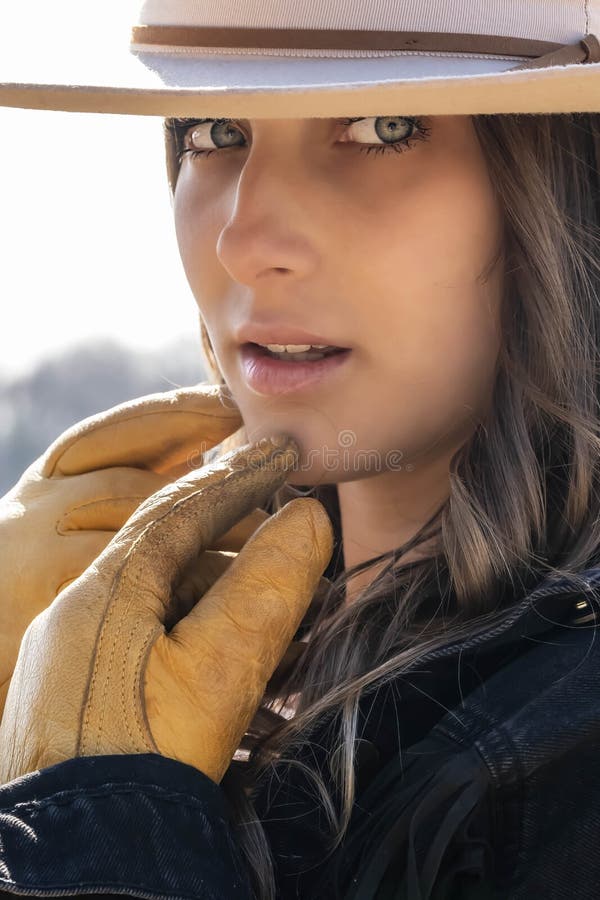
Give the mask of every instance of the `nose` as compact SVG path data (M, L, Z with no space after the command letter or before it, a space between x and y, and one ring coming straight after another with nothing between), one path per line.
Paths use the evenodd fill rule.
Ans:
M305 278L314 270L318 259L318 230L315 226L315 211L310 199L317 190L309 184L310 176L297 162L297 153L292 164L289 155L271 143L267 151L255 143L249 151L235 186L231 215L219 234L216 250L219 261L233 280L248 286L256 286L259 281L263 290L269 279L276 279L273 285L279 285L283 277Z

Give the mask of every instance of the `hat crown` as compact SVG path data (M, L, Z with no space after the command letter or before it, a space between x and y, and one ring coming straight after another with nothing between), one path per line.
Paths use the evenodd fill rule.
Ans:
M301 3L277 0L246 0L242 3L223 0L146 0L141 9L139 23L145 25L239 28L335 29L420 31L509 36L567 43L577 41L587 33L600 33L600 0L503 0L499 3L452 0L442 3L433 3L429 0L405 0L401 4L394 0L344 0L305 0Z

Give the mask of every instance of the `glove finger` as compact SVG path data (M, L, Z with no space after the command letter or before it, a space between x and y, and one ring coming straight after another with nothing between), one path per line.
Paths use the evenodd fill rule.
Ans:
M209 449L218 444L242 424L241 415L226 386L201 383L196 386L148 395L122 404L79 422L58 437L42 456L40 463L42 477L53 477L79 474L92 470L118 466L130 466L162 472L188 460L193 468L202 464L202 456Z
M219 639L213 643L225 649L236 646L235 655L243 647L244 659L264 661L265 681L270 678L290 643L311 601L333 551L333 529L328 515L320 502L312 498L299 498L291 501L269 518L248 541L222 576L175 628L173 633L185 638L189 644L197 634L212 643L218 633Z
M127 520L146 499L160 490L172 481L168 476L133 468L120 467L94 471L73 477L68 484L69 501L56 525L57 533L64 535L87 530L110 531L115 532L121 529Z
M218 461L167 486L142 504L86 573L57 599L56 617L82 614L78 596L89 606L87 615L98 622L95 638L97 648L110 646L110 652L95 652L94 677L87 694L86 721L80 737L81 755L88 755L100 746L131 746L131 736L126 730L135 723L137 747L151 747L146 719L152 715L147 705L142 721L137 703L144 695L148 662L159 644L168 639L164 626L173 618L172 595L180 576L195 559L238 521L258 506L266 504L274 491L284 483L289 469L297 462L299 450L292 438L279 435L225 454ZM174 713L180 725L188 711L195 716L196 697L176 678L176 686L187 702L174 709L168 669L157 673L161 708L169 708L168 722L172 723ZM109 697L120 697L119 714L112 720L104 714ZM173 745L174 758L184 760ZM136 640L140 642L137 653L132 652ZM197 739L196 722L190 727ZM265 521L256 534L270 523Z
M170 633L158 641L149 657L147 671L147 707L155 712L163 707L172 688L166 687L167 697L159 696L166 682L157 688L159 677L154 675L155 667L164 675L166 656L175 659L175 678L184 683L188 692L198 698L197 729L188 728L176 749L167 721L160 715L152 715L151 728L156 745L167 755L176 751L178 758L193 763L216 782L220 780L264 695L266 686L289 645L310 603L320 578L333 553L333 528L324 507L317 499L294 499L268 519L249 540L222 576Z
M173 482L172 476L137 469L121 467L94 471L77 476L70 480L71 504L55 525L59 534L65 535L87 530L109 531L114 532L119 531L128 519L144 501L167 485ZM257 507L215 542L211 549L238 552L250 536L269 516L267 512Z
M285 717L295 712L296 702L296 695L289 695L287 690L284 698L282 690L292 671L306 652L307 643L299 641L292 641L286 650L284 656L266 685L264 700L271 703L275 700L279 701L278 711L261 704L249 724L246 732L240 740L239 750L250 752L256 744L256 738L280 724L282 712ZM282 708L281 704L283 699L288 700Z
M109 548L103 561L106 572L114 565L123 586L129 582L153 602L144 604L143 613L163 619L174 582L202 551L213 548L216 541L257 507L264 507L286 480L287 473L298 460L298 448L293 439L285 435L276 435L230 452L215 462L167 486L144 502L119 533Z

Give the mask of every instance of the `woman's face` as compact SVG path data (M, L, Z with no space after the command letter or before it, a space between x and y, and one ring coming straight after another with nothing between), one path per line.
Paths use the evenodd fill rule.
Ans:
M500 343L499 317L503 272L500 264L487 279L480 277L502 248L502 216L470 116L437 116L418 119L397 116L365 118L350 124L341 119L237 120L184 126L186 148L212 150L208 155L184 154L174 199L176 231L185 271L209 335L221 371L242 414L250 441L282 430L296 437L302 451L299 469L288 481L299 485L349 481L439 458L464 443L489 401ZM300 329L327 338L330 344L351 349L343 364L317 383L278 394L262 393L245 380L239 332L253 324Z

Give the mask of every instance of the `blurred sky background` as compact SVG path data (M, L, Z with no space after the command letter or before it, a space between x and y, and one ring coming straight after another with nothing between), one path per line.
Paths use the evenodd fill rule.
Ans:
M91 337L110 337L125 345L143 349L158 348L179 335L197 335L196 308L181 266L176 243L164 162L161 117L84 114L0 108L0 377L22 374L44 358ZM121 35L127 44L130 26L135 22L138 6L134 0L105 0L100 6L67 0L54 4L32 0L27 3L8 5L1 14L3 37L17 53L21 36L27 28L28 48L39 60L58 50L52 36L68 13L73 42L93 32L95 42L102 41L104 32Z
M73 424L129 399L206 380L200 348L197 308L184 275L176 243L164 156L161 117L82 114L0 107L0 496L16 482L24 470L48 445ZM4 6L0 14L0 80L20 80L13 73L34 63L48 78L46 64L66 67L69 54L92 57L100 72L118 44L128 53L130 29L137 19L139 0L105 0L99 5L73 0L31 0Z

